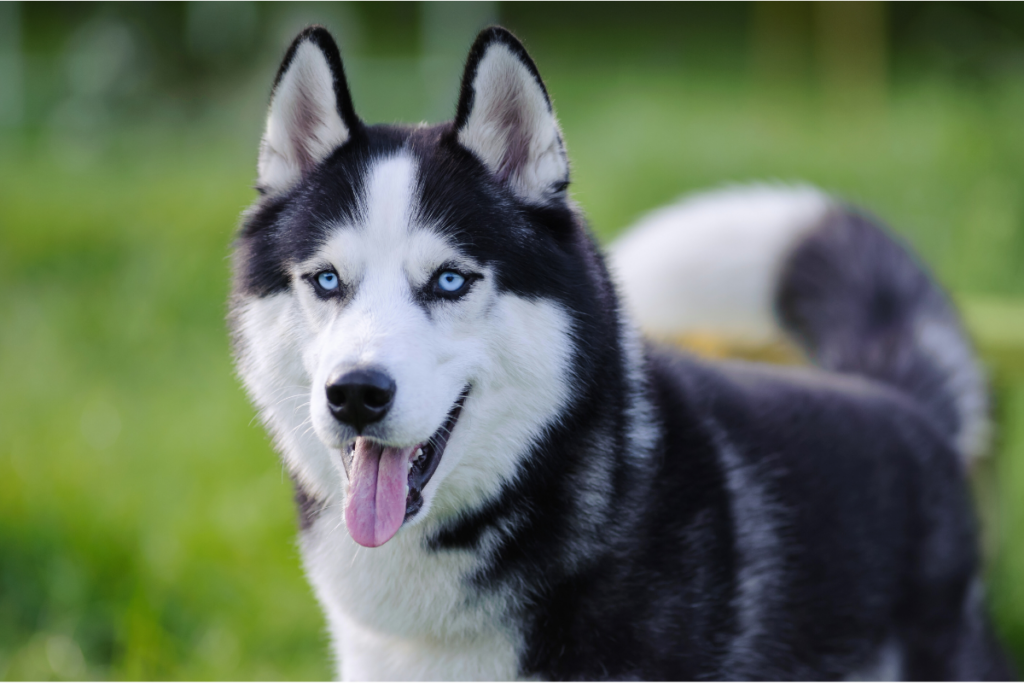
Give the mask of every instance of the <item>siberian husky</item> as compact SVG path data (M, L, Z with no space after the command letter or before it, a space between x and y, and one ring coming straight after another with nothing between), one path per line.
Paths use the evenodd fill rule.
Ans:
M238 370L295 481L305 570L327 617L340 677L359 679L673 679L989 678L1009 675L989 625L979 575L976 531L964 474L968 457L983 446L987 390L977 360L948 299L916 260L871 219L812 188L742 187L689 200L653 215L615 246L610 269L567 191L570 175L563 138L543 82L521 43L501 27L482 31L469 53L454 120L440 125L367 125L356 115L336 44L325 29L313 26L295 38L277 74L258 158L258 201L246 212L235 248L231 319ZM652 329L677 330L699 320L739 334L783 333L799 344L815 369L707 362L642 340L633 319Z

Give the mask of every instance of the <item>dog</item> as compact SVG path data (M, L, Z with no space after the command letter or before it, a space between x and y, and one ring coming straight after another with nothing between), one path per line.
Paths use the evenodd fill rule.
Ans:
M245 212L234 249L230 318L237 369L295 484L304 570L326 614L340 677L348 679L661 679L1004 678L1011 675L989 625L979 573L978 543L965 477L967 461L982 445L987 419L986 388L975 354L947 297L910 253L868 216L812 188L759 186L720 191L659 211L615 245L610 268L567 191L570 175L563 137L539 72L519 40L501 27L483 30L469 52L453 121L437 125L367 125L356 115L337 46L326 29L311 26L292 42L277 73L258 157L258 200ZM650 328L677 329L699 320L742 335L773 329L799 345L814 368L709 361L643 340L633 318Z

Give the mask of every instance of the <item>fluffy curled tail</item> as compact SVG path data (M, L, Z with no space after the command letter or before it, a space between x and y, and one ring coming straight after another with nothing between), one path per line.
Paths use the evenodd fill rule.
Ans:
M861 375L892 385L914 397L967 460L985 450L988 432L988 394L985 379L970 341L948 297L914 256L872 219L813 188L756 186L698 195L649 215L611 247L610 260L626 305L641 326L656 336L717 335L739 342L767 343L784 338L796 343L813 363L831 371Z

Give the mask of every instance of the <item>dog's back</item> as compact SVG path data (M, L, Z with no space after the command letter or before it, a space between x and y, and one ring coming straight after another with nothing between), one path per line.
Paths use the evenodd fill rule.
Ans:
M731 677L812 677L853 675L888 678L976 679L1005 677L1009 673L988 628L978 572L977 543L964 476L966 462L984 448L987 429L986 388L968 339L944 294L914 259L873 221L812 189L753 187L703 195L658 212L612 248L612 266L638 319L663 337L695 332L765 342L784 336L799 346L816 368L776 368L745 363L706 363L661 347L649 355L666 437L663 458L686 451L695 434L682 435L673 423L699 424L702 439L713 452L729 504L735 572L734 638L723 657ZM657 288L720 302L720 306L677 310ZM696 273L678 266L697 263ZM670 492L659 503L671 507Z

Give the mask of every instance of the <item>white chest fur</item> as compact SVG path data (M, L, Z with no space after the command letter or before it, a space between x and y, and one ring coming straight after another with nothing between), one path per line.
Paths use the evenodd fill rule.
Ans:
M474 552L425 550L423 525L407 528L382 547L371 549L353 543L339 514L328 509L303 536L302 543L306 571L327 616L342 679L350 680L507 680L517 677L518 634L503 619L509 602L505 596L478 592L465 580L478 561Z

